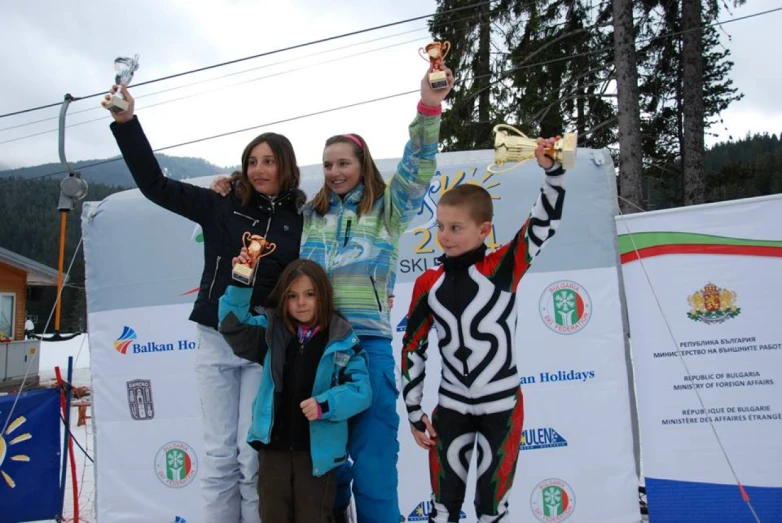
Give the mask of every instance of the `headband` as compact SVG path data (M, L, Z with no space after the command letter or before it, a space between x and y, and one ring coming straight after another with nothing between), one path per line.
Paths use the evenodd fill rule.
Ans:
M355 136L351 134L344 134L341 136L350 140L356 144L359 148L359 149L363 151L365 149L364 148L360 140Z

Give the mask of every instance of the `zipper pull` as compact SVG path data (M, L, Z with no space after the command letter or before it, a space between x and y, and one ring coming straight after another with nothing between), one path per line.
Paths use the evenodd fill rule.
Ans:
M347 221L347 223L345 233L343 246L346 246L348 242L351 228L351 224L352 222L350 218Z

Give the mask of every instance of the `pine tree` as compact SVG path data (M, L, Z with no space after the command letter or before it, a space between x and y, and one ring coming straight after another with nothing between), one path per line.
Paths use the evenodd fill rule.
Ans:
M636 59L632 0L613 0L615 59L617 71L617 84L619 116L618 120L620 149L619 154L619 181L620 207L624 213L631 213L642 204L642 169L640 125L638 74Z
M497 17L497 10L487 2L476 6L474 0L440 0L436 14L430 22L430 32L435 40L450 42L450 51L444 62L455 71L456 83L448 99L450 109L443 113L441 128L441 142L445 151L491 148L493 143L491 133L494 121L501 120L501 112L492 99L498 88L492 85L493 72L499 67L497 58L492 56L493 23ZM469 7L473 7L450 12L454 9Z
M685 150L685 89L684 78L682 0L644 0L638 10L640 21L638 25L639 40L643 42L638 49L641 101L643 148L646 184L648 193L647 201L652 202L652 208L675 206L685 204L684 172ZM694 115L694 126L690 133L699 135L733 102L742 98L729 76L733 63L729 60L730 52L721 47L717 30L709 25L716 21L720 13L720 2L716 0L703 0L701 21L702 27L703 84L699 86L691 81L694 97L701 91L703 107L702 117ZM702 202L705 194L699 189L688 203ZM690 157L703 149L696 136ZM694 169L703 172L696 157ZM739 5L744 0L737 0L733 5ZM696 125L702 120L700 131ZM696 30L686 34L699 34Z

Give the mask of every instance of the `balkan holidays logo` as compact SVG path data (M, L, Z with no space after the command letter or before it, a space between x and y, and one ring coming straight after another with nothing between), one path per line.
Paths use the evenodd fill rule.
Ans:
M522 451L527 450L534 450L550 448L565 447L569 444L557 431L550 427L545 428L524 429L522 432L519 449Z
M180 441L173 441L166 444L159 449L155 457L155 471L157 476L160 481L169 487L174 488L181 488L186 486L192 482L196 475L198 470L197 458L195 453L191 447L185 443Z
M114 342L115 349L122 354L126 354L128 347L133 341L137 339L137 335L133 329L127 326L123 326L123 331L119 338Z
M559 479L548 479L539 483L533 490L530 501L530 506L536 518L545 523L555 523L563 521L569 517L575 511L575 497L574 492L570 486L565 482Z
M432 501L421 501L416 507L409 515L407 518L407 521L428 521L431 510ZM466 519L467 515L462 511L460 511L460 519Z
M573 334L583 329L591 319L592 313L592 303L588 293L580 284L567 280L562 280L549 285L542 294L539 303L539 309L542 320L551 330L560 334Z
M176 342L164 341L148 341L136 342L138 337L134 329L128 326L124 326L121 334L114 344L116 350L123 355L129 352L133 354L148 353L165 352L179 350L194 350L196 347L196 342L185 339L176 340Z
M691 308L686 315L693 321L699 321L708 324L717 324L722 323L731 318L734 318L740 314L741 310L735 303L737 296L736 292L723 288L718 287L710 281L703 289L699 290L687 297L687 301Z
M154 418L154 407L151 388L151 381L138 379L126 382L128 397L128 401L130 413L133 420L150 420Z

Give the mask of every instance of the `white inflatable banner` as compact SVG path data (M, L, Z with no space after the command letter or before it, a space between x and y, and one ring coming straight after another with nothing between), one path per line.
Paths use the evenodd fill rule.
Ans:
M558 233L519 284L518 362L525 401L525 415L519 463L510 503L511 521L625 523L640 521L616 242L614 170L606 151L579 150L577 167L569 173L563 220ZM135 189L86 205L83 215L97 456L96 463L97 507L99 521L169 523L176 520L201 523L198 463L202 452L199 402L193 372L197 330L187 319L202 271L203 249L193 224L149 202ZM435 239L434 208L442 192L460 183L480 183L495 197L495 228L490 247L508 241L522 224L539 191L543 172L532 162L502 175L490 175L484 168L494 160L492 151L439 154L437 172L418 217L401 239L392 323L396 327L395 356L399 359L401 338L414 280L442 254ZM430 491L426 455L413 441L400 400L400 509L408 521L427 521ZM430 351L424 407L430 411L435 405L440 363L435 350ZM320 165L302 168L304 192L313 196L323 180ZM475 520L471 485L463 509L465 519ZM383 174L392 175L397 160L378 161ZM207 187L211 177L191 181Z

